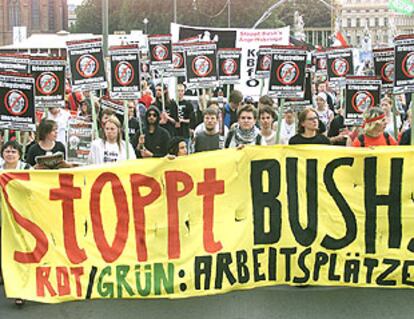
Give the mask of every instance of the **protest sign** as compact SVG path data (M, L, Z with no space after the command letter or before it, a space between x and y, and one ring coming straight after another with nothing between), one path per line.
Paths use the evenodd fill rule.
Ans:
M27 74L30 73L29 62L30 64L30 56L28 55L10 54L0 54L0 72L15 72Z
M48 57L32 57L30 63L31 73L35 79L35 103L37 107L65 107L65 83L66 59L57 57L50 58Z
M27 131L35 131L36 128L35 123L34 79L30 74L10 73L0 73L0 128Z
M70 163L87 164L88 157L92 140L92 123L83 121L77 119L73 119L68 122L67 141L67 161Z
M352 76L346 78L345 91L345 98L346 104L344 125L361 125L363 120L363 113L368 109L372 107L379 106L381 94L381 81L375 77Z
M102 89L107 88L106 78L103 58L102 43L102 38L96 38L94 39L80 40L67 42L67 51L71 74L72 89L86 91Z
M184 75L186 74L185 61L184 55L185 49L185 45L183 44L177 43L173 43L172 46L172 52L173 50L172 58L172 62L173 66L169 71L170 74L176 77L186 76Z
M326 76L327 74L327 57L326 52L316 52L312 53L312 63L315 67L315 74L319 76Z
M329 81L339 80L348 76L354 74L353 51L349 48L342 48L340 49L331 49L326 52L327 58L327 73Z
M110 62L111 80L110 95L112 99L138 99L140 96L140 71L139 52L138 45L128 45L126 46L116 46L110 47L109 52Z
M241 49L233 48L235 49L223 49L218 49L217 55L217 59L218 67L217 65L218 73L218 78L221 84L234 84L239 83L240 79L241 54Z
M124 115L125 106L124 105L121 101L115 100L113 100L106 96L103 96L101 99L101 106L103 109L108 108L112 109L116 114L120 115Z
M382 89L388 91L392 89L394 80L394 48L385 48L383 49L373 49L374 63L375 75L382 80Z
M395 38L395 48L394 52L395 56L395 64L394 89L394 93L414 93L414 35L402 35Z
M274 46L272 49L272 62L270 72L269 89L269 93L278 98L303 98L304 96L305 73L307 53L306 49L286 46Z
M161 159L122 162L121 164L61 171L40 171L2 172L0 176L2 191L3 272L7 297L48 303L103 298L179 298L220 294L236 290L278 285L306 285L362 287L413 288L414 252L412 205L414 155L411 149L391 146L374 149L344 148L311 145L291 147L278 145L271 147L250 147L197 154L172 161Z
M200 41L216 41L218 49L225 48L241 48L241 63L240 72L241 76L240 83L235 85L234 88L242 92L246 96L259 97L261 84L259 80L255 75L257 60L257 56L260 46L273 45L277 44L284 45L289 44L289 27L285 27L276 29L259 29L237 28L221 28L199 27L171 24L171 30L174 42L185 39L196 38Z
M199 43L195 43L187 44L185 52L186 72L186 80L188 87L196 86L199 87L210 87L217 83L218 79L216 61L217 61L217 47L215 43L209 42L201 42Z
M255 77L259 79L268 79L270 76L270 71L272 60L272 46L261 46L258 51L257 56L257 60L255 73Z
M156 69L165 70L170 68L172 64L172 45L171 34L165 35L149 35L148 38L149 55L152 69Z

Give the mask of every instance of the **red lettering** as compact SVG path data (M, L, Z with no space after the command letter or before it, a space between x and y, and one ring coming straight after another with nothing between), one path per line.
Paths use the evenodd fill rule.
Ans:
M53 288L49 280L50 273L51 269L50 267L37 267L36 270L36 278L37 292L37 296L44 297L45 297L45 288L44 290L45 286L49 293L52 297L56 296L56 293Z
M56 270L56 276L58 295L61 296L70 295L71 290L70 287L69 276L68 271L66 267L57 267Z
M95 181L91 189L90 208L93 232L95 241L103 259L107 262L113 262L121 255L126 243L128 235L129 215L127 197L121 182L116 174L105 172L100 175ZM100 202L102 189L108 182L111 184L112 192L114 198L117 214L117 222L115 236L112 245L109 245L106 239L103 228Z
M213 229L214 223L214 196L224 193L224 180L216 180L216 169L204 169L204 182L198 183L197 194L203 196L203 235L204 249L210 253L214 253L222 249L222 245L220 241L215 242Z
M178 202L179 198L183 197L189 193L193 188L193 182L191 176L183 172L177 171L170 171L166 172L165 171L166 185L168 213L168 254L170 259L176 259L180 257L180 248L179 225L179 219ZM178 190L178 184L180 183L184 185L182 190Z
M134 215L135 222L136 244L136 249L138 260L139 262L147 261L147 253L145 225L145 207L151 204L159 197L161 193L161 189L159 184L154 178L139 174L132 174L130 178L132 197L132 204ZM140 189L142 187L146 187L150 188L150 192L147 196L142 196Z
M26 230L35 238L36 242L35 247L32 252L20 252L16 251L14 254L14 260L20 263L39 263L48 250L48 242L47 238L45 234L40 227L31 221L23 217L17 210L13 208L10 202L6 187L9 182L15 179L17 180L30 181L30 173L7 173L0 175L0 184L3 190L4 197L7 204L12 213L13 217L18 225Z
M84 273L83 267L78 267L74 268L71 268L71 274L74 276L76 285L76 292L78 297L81 297L82 295L82 288L80 280L80 278Z
M81 188L73 186L73 174L60 174L59 176L60 188L50 190L49 200L62 200L63 224L64 244L67 255L72 264L78 264L86 260L87 258L85 251L79 247L76 237L76 231L74 209L74 199L81 199Z

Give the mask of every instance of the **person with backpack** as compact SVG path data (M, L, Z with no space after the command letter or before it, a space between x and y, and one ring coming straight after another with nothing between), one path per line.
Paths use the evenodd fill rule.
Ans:
M393 145L397 145L397 143L393 137L388 133L384 131L387 125L387 121L385 111L378 107L373 107L368 109L364 115L363 134L357 135L359 136L353 140L352 146L357 147L369 147L374 146Z
M255 125L257 118L257 110L250 104L246 104L239 109L238 114L238 120L236 124L229 130L227 137L225 141L225 148L232 148L236 147L239 148L245 145L265 145L265 139L261 137L260 131Z

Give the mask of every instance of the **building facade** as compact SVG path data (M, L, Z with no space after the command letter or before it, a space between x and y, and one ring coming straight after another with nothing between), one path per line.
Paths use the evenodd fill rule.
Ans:
M0 46L14 43L13 42L13 27L27 27L27 37L34 33L55 33L61 30L67 30L68 22L68 17L67 0L0 0Z
M393 37L393 33L401 34L414 32L414 16L408 16L396 13L388 9L388 0L342 0L340 10L341 26L343 32L352 46L359 46L364 36L364 30L367 27L371 35L372 47L388 46Z

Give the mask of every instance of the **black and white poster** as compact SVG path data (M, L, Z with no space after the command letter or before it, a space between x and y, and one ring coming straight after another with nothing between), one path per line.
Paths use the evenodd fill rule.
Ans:
M379 106L381 94L381 80L375 77L354 76L346 77L345 90L345 100L346 104L345 111L345 125L360 125L363 120L363 113L368 109L372 107Z
M72 119L68 122L67 139L67 158L68 162L72 163L83 164L87 164L92 140L92 123L88 122Z
M394 93L410 93L414 92L414 35L402 35L395 38L395 65L394 88Z
M34 96L35 86L34 79L30 74L8 73L0 73L0 128L24 131L35 131L35 103Z
M110 61L111 80L110 95L112 99L138 99L140 96L140 71L139 52L138 45L127 45L125 46L118 46L110 47L109 51Z
M328 80L332 81L339 80L348 76L354 74L353 53L351 48L347 48L343 49L334 49L326 52L327 58L327 68Z
M304 98L305 75L307 52L305 48L296 48L288 46L274 46L273 48L272 61L270 73L269 88L269 94L277 98Z
M0 54L0 72L15 72L27 74L31 72L29 67L30 61L30 57L29 55L7 54Z
M201 43L187 44L185 53L186 71L186 82L189 87L209 87L214 85L218 80L217 70L216 66L217 58L217 50L216 43Z
M152 69L165 70L171 68L172 62L172 44L171 35L170 34L166 35L149 35L148 38L149 55Z
M257 60L255 73L255 77L259 79L268 79L270 76L270 71L272 60L272 46L261 46L257 54Z
M102 45L102 39L96 38L97 39L92 39L67 42L67 50L71 74L71 81L73 90L89 91L107 88L107 84L105 74Z
M101 105L102 109L109 108L113 110L116 114L121 115L123 116L124 114L125 107L123 103L122 102L117 100L113 100L107 97L108 96L103 96L101 99Z
M395 58L394 55L394 48L386 48L382 49L373 49L374 67L376 76L381 79L382 83L382 89L388 91L392 89L394 81L394 68L395 70L394 63Z
M35 80L35 103L36 107L65 107L65 87L66 61L65 57L32 57L30 63L31 73Z
M220 84L234 84L239 83L240 79L241 54L241 49L235 48L227 49L219 49L217 53L218 73Z

